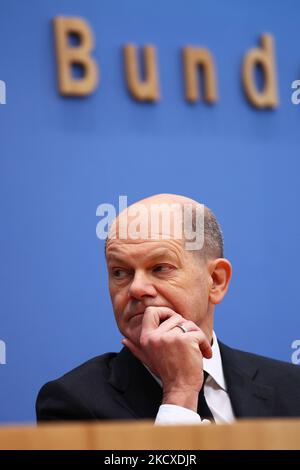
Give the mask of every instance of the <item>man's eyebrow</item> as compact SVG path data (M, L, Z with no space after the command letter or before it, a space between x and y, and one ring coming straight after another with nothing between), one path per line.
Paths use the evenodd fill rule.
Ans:
M157 258L167 256L175 257L174 256L177 258L177 254L173 251L169 249L165 248L158 248L160 249L153 250L149 256L149 258Z
M107 256L107 261L111 261L124 262L124 261L125 260L120 257L114 254L110 254L108 255Z
M176 257L176 258L178 262L178 257L177 253L165 248L161 248L159 249L154 250L148 255L146 255L146 259L149 260L159 258L166 256L172 257ZM112 253L107 255L107 261L114 261L118 262L125 263L127 262L126 258L123 258L115 254Z

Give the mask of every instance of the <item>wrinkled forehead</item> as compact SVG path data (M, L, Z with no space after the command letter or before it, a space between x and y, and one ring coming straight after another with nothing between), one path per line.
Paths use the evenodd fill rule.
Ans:
M162 259L171 261L172 259L176 262L182 262L185 258L190 256L190 252L185 250L182 241L178 240L118 240L120 239L112 240L111 239L107 241L106 254L106 259L108 263L118 261L122 261L131 262L135 264L156 260L162 261Z
M131 206L121 213L113 222L110 227L108 235L108 241L112 240L129 241L143 241L148 240L152 241L165 240L178 240L184 242L196 242L196 249L201 249L204 238L204 205L200 204L187 203L183 204L179 203L158 203L146 204L138 203ZM194 249L188 246L184 247L188 249Z

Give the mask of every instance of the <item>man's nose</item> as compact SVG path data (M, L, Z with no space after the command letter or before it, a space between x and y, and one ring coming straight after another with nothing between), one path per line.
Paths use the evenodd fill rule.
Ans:
M134 298L139 299L145 296L148 296L155 297L157 293L155 288L148 278L146 273L136 271L134 275L134 277L130 285L128 293L128 296Z

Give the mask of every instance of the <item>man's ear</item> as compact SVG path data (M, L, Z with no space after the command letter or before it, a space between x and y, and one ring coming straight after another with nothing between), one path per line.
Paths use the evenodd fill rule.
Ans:
M213 260L209 263L210 281L209 295L209 299L211 303L216 304L220 303L223 299L228 289L229 284L232 274L232 268L231 264L227 259L223 258L218 258Z

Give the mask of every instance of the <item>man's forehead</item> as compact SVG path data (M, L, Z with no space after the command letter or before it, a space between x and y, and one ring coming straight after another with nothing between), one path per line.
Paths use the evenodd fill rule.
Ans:
M126 255L130 253L141 255L148 254L152 254L157 257L166 255L174 253L178 255L184 251L184 246L182 240L147 240L143 239L133 240L128 239L124 240L116 239L108 239L107 242L106 254L108 260L123 254Z

